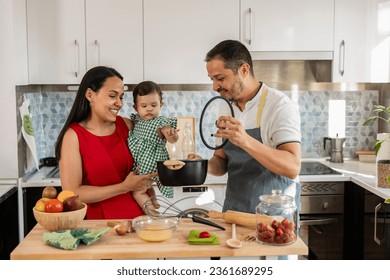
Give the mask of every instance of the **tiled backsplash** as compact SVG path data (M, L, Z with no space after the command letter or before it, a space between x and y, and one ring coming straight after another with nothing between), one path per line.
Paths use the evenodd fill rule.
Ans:
M300 91L296 93L288 92L283 92L297 102L300 110L301 120L302 146L302 158L315 158L328 156L323 146L323 138L328 135L329 100L346 100L346 112L344 157L356 157L355 151L372 149L374 144L377 131L377 125L367 126L362 126L363 121L370 116L374 105L378 103L379 95L377 90L370 91ZM35 93L25 93L24 98L30 99L30 111L35 132L38 158L54 156L54 147L57 137L70 110L76 93L72 92L47 92ZM204 146L198 131L201 112L204 106L216 93L209 91L164 91L163 96L164 105L162 111L162 115L169 116L195 116L197 128L196 135L196 152L205 158L209 158L213 152ZM125 93L125 103L119 115L128 117L133 112L131 91Z

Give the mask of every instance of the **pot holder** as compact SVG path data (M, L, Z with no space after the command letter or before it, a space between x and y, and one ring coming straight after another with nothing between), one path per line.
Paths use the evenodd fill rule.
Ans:
M42 238L42 242L51 246L62 249L69 250L74 250L79 246L80 241L85 244L88 245L96 241L105 233L109 230L109 227L98 229L82 229L64 230L60 230L52 232L47 232L43 233Z
M220 244L219 238L214 234L210 234L210 237L208 238L199 238L200 230L191 230L188 236L188 243L192 245L216 245Z

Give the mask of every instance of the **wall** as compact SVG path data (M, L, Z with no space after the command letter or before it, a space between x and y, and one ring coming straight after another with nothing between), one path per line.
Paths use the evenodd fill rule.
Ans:
M374 90L350 91L301 91L297 92L285 91L283 92L297 102L300 110L301 118L302 148L302 158L315 158L328 156L323 148L323 138L328 135L329 100L345 100L346 104L345 114L346 118L346 137L344 153L345 158L356 157L355 150L368 150L373 148L377 131L377 125L363 127L362 123L371 114L374 104L378 104L378 91ZM32 119L36 132L36 138L38 154L38 158L54 156L54 147L57 136L70 110L75 96L75 92L61 92L43 91L41 92L32 92L23 94L24 98L30 99ZM216 93L209 91L177 91L165 90L163 96L164 105L161 113L166 116L195 116L197 125L196 134L197 153L206 158L210 157L213 151L206 148L200 138L198 127L201 112L203 107ZM133 113L131 92L126 92L125 103L120 113L124 116L128 116Z

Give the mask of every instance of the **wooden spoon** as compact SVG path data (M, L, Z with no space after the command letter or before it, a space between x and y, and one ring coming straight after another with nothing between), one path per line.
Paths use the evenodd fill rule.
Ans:
M227 240L226 241L227 245L232 248L241 248L242 246L242 242L236 238L236 225L234 222L232 225L232 238Z
M167 160L162 163L169 169L172 170L178 170L182 168L185 164L185 162L177 160Z

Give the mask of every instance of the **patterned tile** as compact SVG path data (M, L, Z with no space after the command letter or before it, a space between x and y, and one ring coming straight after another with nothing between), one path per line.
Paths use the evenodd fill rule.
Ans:
M312 158L329 156L324 149L323 140L328 135L329 100L346 100L346 125L346 138L344 152L344 157L356 157L355 150L361 150L372 149L378 129L376 123L369 126L362 126L363 121L370 116L374 105L378 104L379 96L378 91L352 91L348 92L336 91L299 91L297 100L300 111L301 121L302 147L302 158ZM32 120L36 135L38 158L53 156L56 139L69 113L75 97L75 92L43 92L41 93L25 93L24 98L30 99L30 111L32 115ZM164 91L163 96L164 105L161 113L166 116L195 116L198 127L201 111L209 99L215 96L216 92L204 91ZM196 151L205 158L211 157L213 151L204 146L197 127ZM123 116L128 116L134 112L131 92L125 92L125 103L120 113ZM292 97L292 92L284 92L287 96Z

